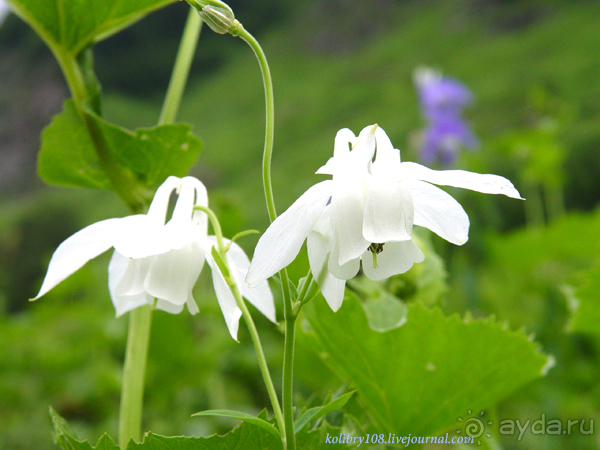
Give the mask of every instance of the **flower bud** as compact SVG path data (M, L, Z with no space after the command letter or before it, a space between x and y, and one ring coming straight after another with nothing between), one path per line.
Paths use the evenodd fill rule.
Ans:
M219 34L226 34L231 32L236 26L236 21L233 12L229 6L220 0L187 0L188 3L198 11L202 20L215 32Z
M215 32L219 34L226 34L230 32L230 30L234 24L235 18L231 9L218 6L206 5L199 13L202 20Z

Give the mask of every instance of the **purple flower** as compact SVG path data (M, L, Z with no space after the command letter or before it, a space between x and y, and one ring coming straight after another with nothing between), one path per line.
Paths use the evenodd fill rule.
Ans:
M450 165L457 156L460 148L475 148L478 144L478 139L471 130L469 125L462 119L462 112L465 107L472 102L473 96L466 86L455 80L443 77L438 73L430 69L422 68L415 71L415 82L419 91L422 113L429 122L424 132L421 153L422 160L428 164L438 160L444 165Z

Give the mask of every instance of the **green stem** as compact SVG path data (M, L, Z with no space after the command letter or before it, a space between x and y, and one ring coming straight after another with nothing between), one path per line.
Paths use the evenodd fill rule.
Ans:
M259 44L253 36L244 29L242 25L237 22L236 35L245 41L253 50L258 60L262 75L265 93L266 109L266 120L265 141L263 155L263 182L268 212L271 222L274 221L277 216L273 195L271 177L271 164L274 136L274 102L272 81L268 64L265 54Z
M56 51L55 55L63 72L71 93L73 99L77 108L82 112L80 109L84 101L88 95L83 76L75 58L69 55Z
M198 14L193 8L190 8L172 74L163 105L158 123L160 125L174 123L176 116L186 84L197 44L203 23Z
M315 284L314 278L311 270L309 269L304 282L300 291L298 294L297 299L293 306L293 310L292 311L293 317L297 317L299 314L301 309L305 303L312 298L313 298L312 291Z
M208 216L213 226L217 242L218 256L220 256L220 261L215 261L219 267L223 266L222 273L236 300L249 330L253 343L262 375L268 392L279 429L283 435L285 428L283 416L277 395L268 367L260 339L256 327L232 275L226 257L227 248L224 244L221 226L215 214L210 208L198 205L193 209L205 212Z
M231 279L230 287L233 293L239 308L240 308L245 321L251 336L263 378L272 404L278 427L282 434L286 428L287 424L284 420L275 388L272 381L264 353L257 330L252 318L235 282Z
M296 316L293 314L291 305L286 307L284 311L285 319L285 333L284 350L283 373L283 394L282 396L285 426L286 446L286 450L295 450L296 446L294 428L293 403L293 368L294 356Z
M263 156L263 183L269 217L272 223L277 216L273 195L271 175L271 164L274 135L274 100L272 82L269 67L265 54L256 39L244 29L240 23L236 21L232 34L240 37L252 48L258 60L262 74L266 104L266 118L265 141ZM285 325L284 359L283 374L283 405L285 425L285 438L284 442L287 450L295 450L295 436L293 428L293 405L292 400L293 378L293 367L295 332L295 320L289 286L289 281L286 269L283 269L280 273L283 297Z
M299 303L303 303L313 283L313 277L312 272L309 268L309 270L305 278L304 284L303 285L299 293L298 292L297 302Z
M136 441L141 440L141 427L143 403L144 384L151 325L152 306L148 305L134 309L130 313L130 318L121 397L119 432L119 445L125 450L128 441L132 438ZM201 22L196 13L191 11L186 24L167 93L159 121L159 125L173 122L177 112L186 82L201 27Z
M217 242L217 248L219 253L224 257L226 252L225 246L223 242L223 238L222 229L219 222L217 217L213 211L209 208L201 205L195 205L192 210L198 210L206 213L213 227L213 228ZM226 263L226 260L223 261Z
M78 112L89 134L99 159L101 165L110 180L114 190L129 208L132 212L139 213L148 202L149 193L137 183L133 176L112 161L109 150L101 132L93 121L84 110L84 102L93 97L96 93L90 92L89 83L76 57L56 50L55 55L64 74ZM91 50L85 48L82 52Z
M149 342L152 312L153 308L150 304L136 308L130 312L129 326L121 395L119 434L119 447L125 449L129 440L132 439L138 443L141 439L141 428L143 399L145 372Z

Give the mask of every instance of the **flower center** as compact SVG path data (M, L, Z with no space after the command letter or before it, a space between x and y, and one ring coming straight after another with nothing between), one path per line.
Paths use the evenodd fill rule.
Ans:
M377 261L377 255L383 251L384 243L372 243L368 248L368 250L372 253L373 257L373 268L378 268Z
M381 253L385 244L386 243L373 243L369 246L368 250L375 254L375 255Z

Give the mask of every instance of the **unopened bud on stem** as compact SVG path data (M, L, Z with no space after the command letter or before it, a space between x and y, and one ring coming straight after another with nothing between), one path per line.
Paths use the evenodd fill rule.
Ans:
M229 33L235 21L234 14L229 10L218 7L214 7L209 5L199 12L201 19L215 32L219 34L225 34Z
M204 22L216 33L221 34L234 33L239 23L235 18L234 13L228 5L219 0L187 0L188 3L198 11L203 22Z

